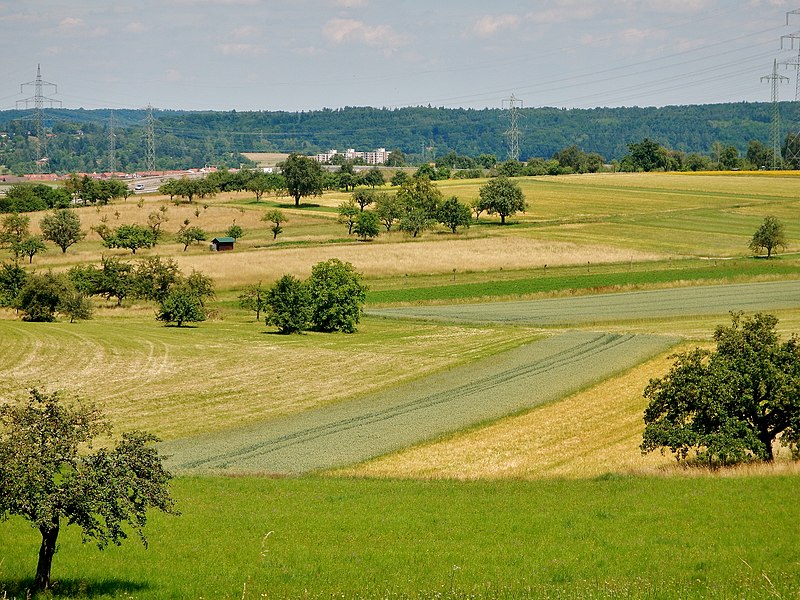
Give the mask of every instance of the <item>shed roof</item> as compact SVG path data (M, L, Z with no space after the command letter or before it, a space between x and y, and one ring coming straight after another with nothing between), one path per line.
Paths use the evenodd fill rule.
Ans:
M233 243L235 242L235 238L229 237L221 237L217 238L213 238L212 243Z

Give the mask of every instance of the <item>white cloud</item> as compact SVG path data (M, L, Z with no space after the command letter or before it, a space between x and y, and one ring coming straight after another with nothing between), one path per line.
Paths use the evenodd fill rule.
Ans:
M255 37L259 35L261 31L258 27L252 26L244 26L235 28L231 32L231 36L239 38L246 37Z
M146 31L146 29L143 23L134 21L126 25L124 29L126 32L138 34L138 33L142 33Z
M346 8L353 8L364 7L368 4L367 0L331 0L331 2L334 6Z
M177 83L175 82L180 82L184 79L182 73L175 69L168 69L164 75L164 80L168 82Z
M252 44L225 43L217 46L217 50L222 54L226 56L257 56L265 54L266 50L264 47Z
M618 40L630 44L638 44L645 40L653 37L653 32L648 30L635 28L628 28L620 33Z
M506 14L494 16L489 15L479 18L472 28L472 31L480 37L488 37L493 35L502 29L513 28L518 26L521 19L516 15Z
M581 0L556 0L552 8L528 12L525 17L528 22L545 25L577 21L590 19L596 16L603 9L596 3L588 3Z
M65 34L93 37L106 37L109 33L109 28L102 26L97 26L92 29L89 28L86 22L79 18L75 17L66 17L58 23L57 30Z
M338 44L348 42L365 44L371 46L380 46L386 48L393 49L408 43L409 39L407 35L397 33L389 25L382 25L370 26L361 21L350 19L335 18L326 23L323 29L324 36L330 41Z
M85 24L83 20L79 18L73 17L67 17L62 19L58 26L59 30L68 31L75 30L83 27Z

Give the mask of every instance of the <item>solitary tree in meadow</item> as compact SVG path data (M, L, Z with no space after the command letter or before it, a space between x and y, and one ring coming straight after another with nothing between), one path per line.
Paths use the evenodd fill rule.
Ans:
M316 160L293 152L281 166L287 192L295 199L295 206L299 206L301 198L308 196L317 196L323 193L323 169Z
M273 234L273 240L275 240L279 234L283 232L281 224L287 220L283 212L277 208L269 211L264 215L262 216L261 220L267 222L272 222L273 226L269 229Z
M643 452L668 449L680 460L691 456L711 464L732 464L754 460L773 461L774 447L778 441L797 457L800 440L800 340L796 335L783 342L776 331L777 318L768 314L757 314L749 318L734 313L731 325L718 327L714 334L717 349L710 351L698 348L676 355L674 364L664 377L651 380L644 393L649 402L644 414L645 428L641 448Z
M49 240L53 242L62 249L62 253L66 253L67 248L76 243L84 238L86 234L81 229L80 217L71 209L57 209L52 213L43 217L40 223L40 227L44 239Z
M782 248L786 248L786 238L783 225L778 219L773 216L767 216L752 237L749 247L753 252L760 252L762 248L767 250L767 258L770 258L773 251Z
M36 591L51 588L51 569L61 527L76 524L82 529L84 541L94 540L101 549L112 543L119 545L127 536L124 525L133 529L146 546L142 529L146 525L148 509L155 508L171 514L177 514L167 486L171 476L162 466L162 459L151 443L158 441L153 435L137 431L126 433L115 444L88 451L93 440L101 435L110 435L110 425L100 411L90 404L68 403L61 394L32 389L27 400L0 405L0 520L15 514L29 521L42 534L34 586Z
M490 214L498 214L501 218L501 224L505 224L507 216L512 216L519 211L525 212L526 208L525 198L522 190L517 183L504 176L499 176L492 179L479 189L479 194L481 201L481 206Z

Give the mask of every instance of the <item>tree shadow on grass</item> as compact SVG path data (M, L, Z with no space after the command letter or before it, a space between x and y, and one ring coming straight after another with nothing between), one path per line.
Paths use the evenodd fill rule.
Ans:
M14 580L0 580L0 598L11 600L33 598L82 598L115 597L123 593L129 594L142 591L150 587L147 583L135 581L110 578L96 581L90 581L82 579L58 579L53 581L51 589L38 593L32 593L34 578L29 578Z

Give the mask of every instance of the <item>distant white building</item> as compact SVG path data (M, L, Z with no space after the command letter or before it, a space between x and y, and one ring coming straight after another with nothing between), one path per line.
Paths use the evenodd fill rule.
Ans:
M361 159L367 164L373 165L386 164L390 153L384 148L379 148L373 151L361 152L351 148L342 153L343 158L348 161L352 161L357 159ZM336 150L332 149L325 153L318 154L313 158L320 163L330 163L334 157L341 154Z

